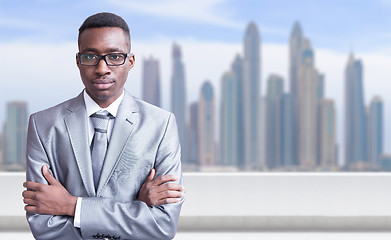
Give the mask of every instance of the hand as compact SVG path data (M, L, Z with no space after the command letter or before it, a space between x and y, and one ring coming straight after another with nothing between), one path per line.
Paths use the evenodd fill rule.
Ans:
M184 195L184 188L180 185L170 181L176 181L177 177L170 175L163 175L158 177L154 179L156 171L155 169L152 169L144 184L142 186L139 193L137 200L145 202L148 206L152 205L157 206L164 204L174 203L179 202Z
M77 200L77 197L70 195L66 189L61 185L61 183L54 178L48 169L48 168L45 164L42 169L43 175L47 181L48 181L49 185L28 181L23 183L23 186L28 189L22 193L24 203L28 205L25 206L25 211L33 213L52 215L63 215L74 216L75 208Z

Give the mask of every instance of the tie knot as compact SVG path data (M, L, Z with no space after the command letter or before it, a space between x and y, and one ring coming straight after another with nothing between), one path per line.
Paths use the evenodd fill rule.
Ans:
M108 126L109 122L110 119L113 118L111 114L99 114L95 113L90 116L94 129L99 132L106 133L107 131Z

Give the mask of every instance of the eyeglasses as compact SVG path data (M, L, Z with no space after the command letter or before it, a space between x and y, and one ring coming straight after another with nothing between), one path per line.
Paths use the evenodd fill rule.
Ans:
M79 61L80 59L80 64L86 66L97 66L102 58L108 66L119 66L124 64L126 60L127 56L131 56L131 54L129 53L114 53L103 55L90 54L86 54L78 53Z

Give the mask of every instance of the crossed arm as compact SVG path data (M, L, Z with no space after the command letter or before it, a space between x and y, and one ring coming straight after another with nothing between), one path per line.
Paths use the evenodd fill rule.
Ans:
M24 203L26 204L25 211L33 213L49 215L59 215L74 216L77 199L77 197L72 195L62 186L60 182L53 177L45 164L42 169L43 175L50 185L28 181L23 183L23 186L28 189L22 193ZM143 201L149 206L158 206L160 205L179 202L184 195L184 189L181 185L169 182L176 181L177 177L170 175L166 175L160 176L154 179L155 175L155 169L152 169L148 177L140 190L137 200Z

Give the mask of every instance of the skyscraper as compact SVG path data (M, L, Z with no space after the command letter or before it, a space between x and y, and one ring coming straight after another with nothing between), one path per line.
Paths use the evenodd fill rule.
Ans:
M366 148L367 150L366 137L366 118L364 102L363 81L363 70L361 61L354 58L353 54L350 54L345 71L345 161L350 168L360 168L367 161Z
M180 47L174 42L172 54L173 60L173 69L171 83L171 111L175 114L178 128L179 139L181 144L182 151L182 161L185 165L187 160L186 153L186 147L187 143L186 132L186 96L185 73L184 66L181 58L182 56Z
M251 22L247 27L244 39L244 48L243 71L243 102L244 130L245 164L248 169L260 169L260 163L258 151L260 143L259 138L259 115L260 87L260 35L257 27L255 23Z
M215 125L215 114L214 110L215 104L213 88L209 81L205 81L202 86L200 96L198 109L198 113L199 149L199 154L200 164L203 168L212 166L216 165L215 137L214 139Z
M336 154L336 121L335 112L334 101L329 99L320 100L319 106L319 110L320 114L319 113L320 135L317 137L321 140L319 142L320 144L319 152L320 160L320 164L323 169L335 169L337 165Z
M300 147L299 134L299 97L298 93L299 75L299 68L302 62L303 42L303 32L301 26L299 22L295 22L291 32L290 41L289 57L290 59L289 63L290 93L291 94L293 111L292 110L293 118L292 116L293 123L292 136L294 140L293 143L293 151L292 158L293 164L299 165L299 151Z
M245 163L244 158L245 154L244 141L244 101L243 84L244 86L243 79L243 59L240 55L236 55L236 56L231 66L231 69L235 77L236 81L236 94L237 118L236 122L237 148L236 152L237 152L236 158L237 166L240 170L241 169L245 168Z
M314 52L308 39L303 40L303 48L301 60L302 61L299 66L299 70L297 90L298 97L299 129L299 156L300 166L308 170L313 170L317 164L317 109L318 105L317 90L318 73L314 65Z
M25 166L25 162L27 131L27 120L28 116L27 109L27 102L16 101L14 102L9 102L7 105L7 111L5 133L4 163L7 169L12 170L20 170L21 166Z
M148 59L144 59L143 62L143 100L152 104L156 106L161 107L160 86L160 78L159 61L155 59L152 56Z
M282 111L283 89L283 81L282 77L274 74L269 76L267 84L266 109L266 142L266 164L269 170L270 169L281 166L282 162Z
M235 75L233 72L229 71L222 76L221 83L222 88L221 105L220 112L221 110L220 121L220 148L221 164L225 166L237 166L237 127L237 102L236 95L237 97L236 85L237 87Z
M368 114L368 160L372 166L373 169L378 170L381 168L381 164L380 159L381 155L383 152L383 134L384 130L383 125L383 102L381 98L377 96L373 98L370 104Z

